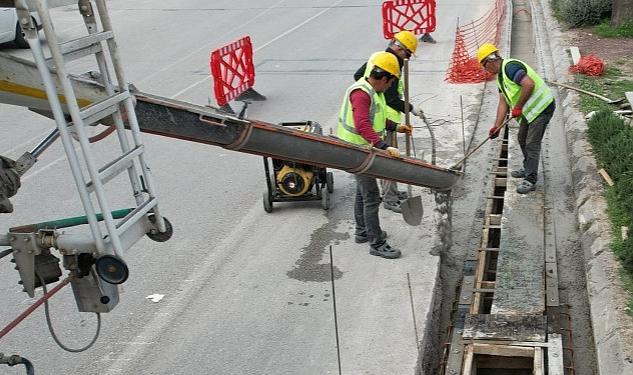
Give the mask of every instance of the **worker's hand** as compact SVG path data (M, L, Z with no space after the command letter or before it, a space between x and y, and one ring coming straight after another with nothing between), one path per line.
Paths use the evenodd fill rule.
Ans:
M400 157L401 155L400 151L398 148L392 147L387 147L386 151L387 151L390 156L395 157Z
M414 116L416 116L420 118L422 118L424 117L424 113L422 109L419 107L412 107L411 112Z
M511 116L512 118L516 118L521 117L522 113L522 108L517 106L518 107L514 107L511 112Z
M495 126L497 125L493 125L489 130L489 137L490 139L494 139L498 137L500 129Z
M398 124L396 128L396 131L400 133L411 133L412 129L412 128L410 125L406 124Z

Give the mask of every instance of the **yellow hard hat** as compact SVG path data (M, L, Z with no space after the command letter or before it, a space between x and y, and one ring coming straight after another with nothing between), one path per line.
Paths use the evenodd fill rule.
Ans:
M393 75L398 78L400 77L400 66L398 60L395 55L389 52L380 52L374 55L373 62L374 66L379 68Z
M490 55L493 53L498 52L498 50L496 46L490 43L484 43L478 48L477 53L477 59L480 64Z
M398 41L407 49L413 54L415 55L418 45L418 41L416 37L412 32L407 30L404 30L399 32L394 35L394 39Z

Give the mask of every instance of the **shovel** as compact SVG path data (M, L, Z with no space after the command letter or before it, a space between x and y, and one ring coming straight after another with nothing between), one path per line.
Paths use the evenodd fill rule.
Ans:
M553 81L545 81L549 84L555 85L561 87L572 90L592 96L600 99L609 104L617 104L622 102L627 98L621 98L613 100L604 96L598 94L590 91L585 90L565 84Z
M411 226L418 226L421 222L423 214L423 209L420 195L412 197L412 187L409 183L408 188L408 198L400 205L404 221ZM409 74L408 59L404 59L404 65L403 69L404 73L405 120L406 125L410 125L409 91ZM406 143L406 155L411 157L411 146L413 141L411 133L406 133L405 137ZM415 148L414 150L414 156L415 154Z

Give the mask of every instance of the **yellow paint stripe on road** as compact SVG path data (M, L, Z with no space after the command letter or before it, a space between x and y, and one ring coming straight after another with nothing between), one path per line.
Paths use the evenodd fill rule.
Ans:
M47 100L47 95L45 91L40 89L30 87L13 83L5 80L0 80L0 91L6 92L19 95L38 99ZM84 107L92 103L91 101L84 99L79 98L77 101L80 107ZM64 104L66 103L66 99L64 95L59 94L58 97L61 103Z

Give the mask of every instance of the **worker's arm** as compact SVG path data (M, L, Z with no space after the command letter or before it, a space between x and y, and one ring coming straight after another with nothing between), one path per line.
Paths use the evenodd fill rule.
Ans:
M366 69L367 63L364 63L354 74L354 80L357 81L364 76L364 73Z
M388 144L381 139L379 134L374 131L372 122L369 116L369 108L371 104L371 99L367 93L362 90L356 88L350 95L350 100L352 107L355 128L358 132L368 143L374 147L387 150Z

